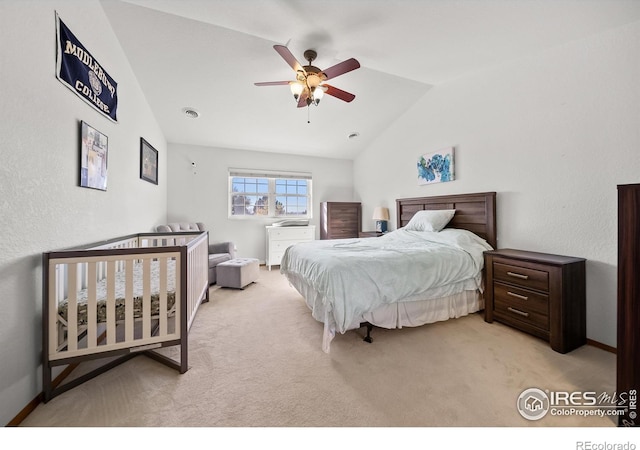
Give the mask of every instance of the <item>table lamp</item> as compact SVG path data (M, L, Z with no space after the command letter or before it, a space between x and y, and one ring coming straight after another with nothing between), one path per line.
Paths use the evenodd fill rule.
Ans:
M383 233L387 231L387 222L389 219L389 212L388 208L382 207L375 207L372 219L376 221L376 231L379 232L383 232Z

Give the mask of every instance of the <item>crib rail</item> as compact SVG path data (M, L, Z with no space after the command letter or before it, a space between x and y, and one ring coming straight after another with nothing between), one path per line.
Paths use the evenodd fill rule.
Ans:
M153 344L169 339L180 339L180 329L169 329L167 325L169 315L180 317L181 313L180 289L175 290L175 302L169 314L167 306L168 292L167 281L170 275L174 277L176 286L180 286L181 267L183 256L180 251L157 253L143 253L137 252L118 255L74 256L53 258L49 260L50 284L50 291L57 294L56 283L62 273L67 275L68 284L73 286L79 284L76 279L78 272L86 276L81 284L86 285L86 299L81 306L86 306L83 319L79 318L78 307L80 303L77 290L71 289L65 298L61 299L56 295L49 295L49 359L54 360L120 349ZM151 265L155 261L160 269L158 298L160 303L157 316L151 317ZM134 267L137 263L141 269L137 275L142 277L142 291L136 298L141 305L142 317L134 317ZM124 297L116 296L116 275L120 272L124 273L122 278L126 284ZM97 293L97 284L106 281L106 297L99 299ZM116 303L124 300L124 319L116 317ZM62 317L59 311L62 301L66 306L67 318ZM137 336L133 335L135 322L139 322L141 329ZM152 323L155 318L159 323L155 333L152 337ZM104 307L107 313L99 319L98 306ZM116 329L119 324L123 327L124 336L117 336ZM99 266L106 266L102 275L97 274ZM175 261L175 265L169 270L167 266L170 261ZM116 265L124 268L120 271L116 270ZM172 269L177 273L172 274L167 273ZM97 332L102 329L102 336Z
M43 362L45 402L57 392L51 386L51 368L84 360L136 353L176 345L180 346L180 363L166 361L166 357L158 355L153 357L174 366L182 373L187 370L188 332L194 320L200 303L208 297L208 233L142 233L67 250L43 253Z

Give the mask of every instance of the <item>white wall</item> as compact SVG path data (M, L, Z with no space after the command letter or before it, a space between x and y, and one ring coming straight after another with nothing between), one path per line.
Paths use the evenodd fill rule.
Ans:
M0 424L6 424L41 391L41 252L151 229L157 224L177 220L203 220L212 229L212 240L234 239L241 255L264 259L264 223L227 219L227 168L234 167L310 171L314 174L314 223L318 225L317 207L321 201L363 201L363 229L375 206L386 205L393 211L396 198L494 190L498 192L499 246L587 257L588 338L615 346L616 282L616 184L640 182L640 92L636 84L640 77L640 24L635 24L435 87L353 163L348 161L179 145L167 145L98 1L34 0L0 3L0 124L0 226L5 232L0 244L0 344ZM55 10L119 84L119 123L113 124L79 99L55 78ZM109 137L109 170L107 193L78 187L78 121L85 120ZM456 147L456 182L417 187L415 165L418 155L452 145ZM142 135L159 150L159 187L138 179L139 139ZM197 163L195 175L190 162Z
M270 225L276 219L241 219L228 217L228 168L238 168L308 172L312 172L313 217L309 222L316 225L316 238L319 238L319 206L321 201L353 201L353 162L349 160L310 157L232 149L213 148L170 143L168 151L168 220L172 222L204 222L210 233L210 241L234 241L240 257L256 257L263 263L265 259L265 225Z
M612 346L616 346L617 232L617 184L640 183L640 22L631 25L468 76L434 88L390 127L383 137L356 159L354 166L355 197L363 202L363 217L370 216L374 205L385 204L395 210L395 198L489 191L497 191L498 246L515 248L587 258L587 338ZM419 155L447 147L455 146L455 181L425 186L417 186L416 162ZM389 224L395 228L395 213Z
M151 230L154 225L166 219L166 183L156 186L139 179L139 141L142 136L160 151L160 180L166 180L166 143L99 3L92 0L42 1L0 1L0 106L0 229L4 230L0 244L0 291L3 295L0 316L0 424L5 425L41 392L41 321L42 287L41 254L46 251L89 243L126 234ZM113 123L85 103L55 78L55 10L65 23L119 84L118 123ZM79 120L84 120L108 136L108 184L106 192L78 187L79 147Z

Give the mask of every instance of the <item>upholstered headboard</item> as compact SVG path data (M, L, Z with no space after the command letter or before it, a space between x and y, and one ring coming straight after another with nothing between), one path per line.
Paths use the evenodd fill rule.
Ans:
M484 193L476 193L427 197L396 199L397 228L405 226L417 211L424 210L455 209L456 213L447 226L451 228L459 228L471 231L486 240L493 248L497 250L496 209L496 192L486 192Z

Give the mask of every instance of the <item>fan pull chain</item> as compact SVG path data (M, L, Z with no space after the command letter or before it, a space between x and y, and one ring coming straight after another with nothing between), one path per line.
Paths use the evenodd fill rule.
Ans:
M310 107L308 104L307 108L308 112L308 122L306 123L310 124Z

